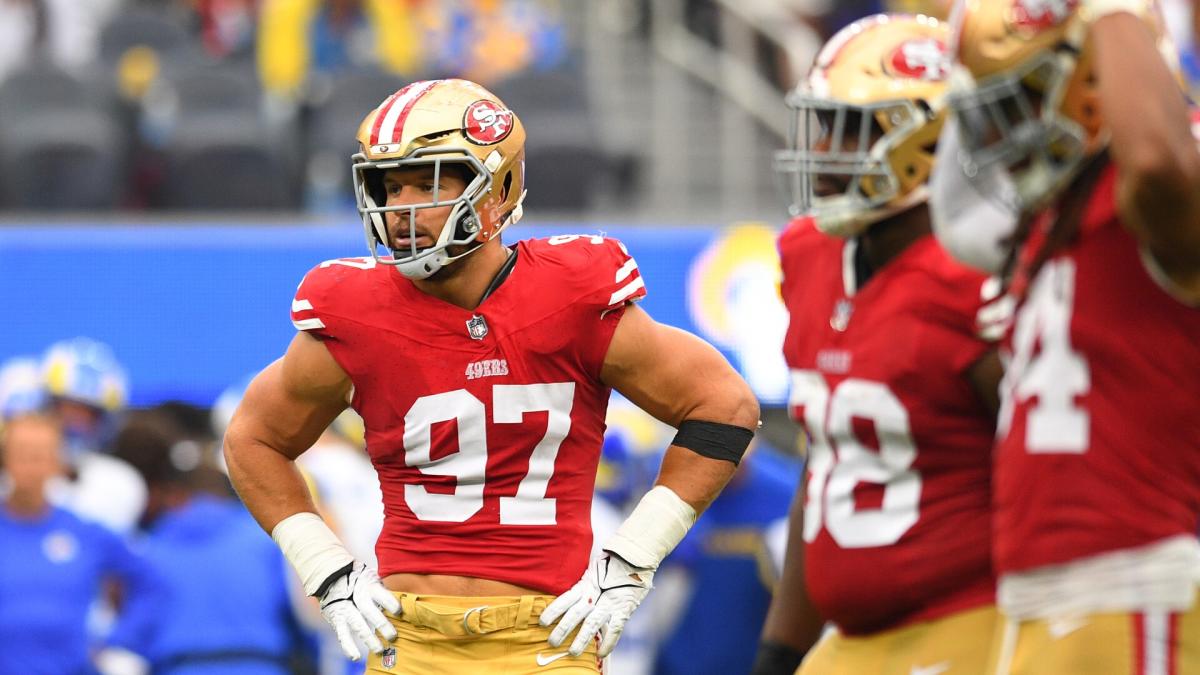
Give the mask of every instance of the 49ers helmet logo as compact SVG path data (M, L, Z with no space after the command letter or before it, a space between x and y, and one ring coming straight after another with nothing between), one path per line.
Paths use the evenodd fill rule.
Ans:
M469 141L479 145L489 145L498 143L506 138L512 130L513 124L513 115L511 110L502 108L493 101L482 99L469 105L465 112L462 126L466 137Z
M948 77L951 65L947 53L947 47L941 41L931 38L909 40L903 43L892 53L888 64L893 72L900 76L928 81L942 81Z
M1059 25L1068 19L1079 4L1079 0L1015 0L1012 10L1013 14L1012 21L1018 27L1028 30L1039 31Z

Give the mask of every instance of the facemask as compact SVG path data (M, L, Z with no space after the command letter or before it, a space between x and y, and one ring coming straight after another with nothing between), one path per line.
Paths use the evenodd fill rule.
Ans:
M962 144L957 121L951 117L944 126L939 138L937 156L930 179L930 209L934 234L940 243L954 258L967 265L989 274L999 274L1009 256L1013 236L1019 222L1015 186L1007 171L998 165L983 169L977 168L970 160ZM969 177L968 170L976 175Z

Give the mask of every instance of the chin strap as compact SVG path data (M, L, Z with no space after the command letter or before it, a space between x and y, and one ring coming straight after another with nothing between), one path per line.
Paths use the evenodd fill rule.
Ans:
M517 258L517 250L505 248L507 257L501 268L485 290L479 301L481 303L489 297L508 277L514 268Z

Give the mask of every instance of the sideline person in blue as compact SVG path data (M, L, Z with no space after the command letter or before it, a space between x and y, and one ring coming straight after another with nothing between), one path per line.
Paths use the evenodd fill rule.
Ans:
M758 639L781 567L784 536L787 514L801 474L801 462L760 444L747 453L733 478L671 558L689 571L692 593L675 627L660 646L654 672L658 675L720 675L749 672L754 662Z
M232 492L222 473L204 463L203 446L185 437L164 410L150 410L131 417L113 441L114 453L137 469L148 486L145 535L140 548L162 582L168 610L141 634L122 635L122 641L138 645L138 652L148 660L154 675L286 675L303 671L315 661L293 615L284 559L270 538L265 536Z
M98 672L95 665L128 653L114 637L105 645L89 639L87 624L88 609L101 594L103 582L113 577L121 583L125 602L117 624L136 631L131 622L152 618L155 587L151 570L114 533L97 524L82 521L78 517L47 502L44 491L47 481L63 472L63 429L55 417L29 412L6 421L0 439L0 461L7 484L0 508L0 673L28 675L69 675Z

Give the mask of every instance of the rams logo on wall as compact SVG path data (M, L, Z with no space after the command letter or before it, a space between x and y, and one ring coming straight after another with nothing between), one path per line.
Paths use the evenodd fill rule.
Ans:
M764 223L742 223L734 225L718 234L693 262L688 275L688 305L692 320L706 339L732 355L736 365L760 399L766 404L783 404L787 398L788 370L782 355L782 344L787 325L787 313L779 294L781 273L776 245L776 231Z

